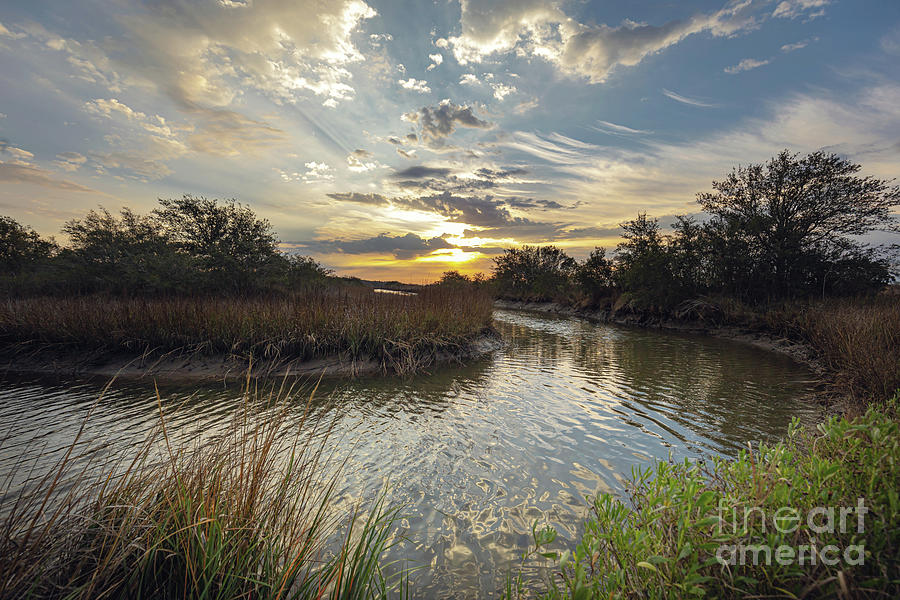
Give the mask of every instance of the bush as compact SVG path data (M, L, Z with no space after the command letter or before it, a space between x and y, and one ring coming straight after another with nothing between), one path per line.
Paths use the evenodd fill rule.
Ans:
M535 529L536 552L557 558L545 598L567 598L804 597L896 597L900 592L900 477L900 392L890 403L870 408L859 418L833 417L818 426L817 434L804 433L795 422L783 443L742 452L736 460L715 457L711 469L701 463L663 463L632 474L628 503L606 494L596 497L579 545L559 555L544 548L556 538L552 529ZM524 591L521 575L510 591L515 595ZM791 560L789 550L776 550L784 546L798 552ZM798 555L802 548L806 557L802 565ZM809 559L816 547L816 561Z
M576 261L570 257L562 250L554 246L526 246L505 250L503 255L494 259L494 277L501 295L511 299L537 301L551 301L568 294L571 289L571 282L576 266Z

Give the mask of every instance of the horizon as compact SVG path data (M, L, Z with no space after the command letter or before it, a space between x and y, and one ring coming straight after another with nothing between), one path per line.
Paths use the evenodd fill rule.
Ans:
M145 214L161 199L189 194L240 201L271 222L286 250L309 255L342 276L423 284L446 271L489 272L492 257L520 244L553 244L582 259L594 246L613 247L619 239L619 224L644 211L668 224L676 214L698 214L695 196L740 164L764 162L782 150L834 152L862 165L862 174L893 180L900 172L900 3L803 0L666 3L644 2L612 7L595 2L444 2L425 5L353 0L333 3L308 18L305 3L226 0L189 4L171 0L135 5L96 0L77 7L46 2L0 7L0 172L2 213L57 238L63 223L101 205L114 213L125 205Z

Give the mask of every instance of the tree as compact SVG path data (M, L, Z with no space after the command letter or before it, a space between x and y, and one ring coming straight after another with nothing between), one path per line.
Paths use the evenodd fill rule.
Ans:
M51 240L44 239L32 229L19 223L10 217L0 216L0 273L18 273L34 266L50 257L57 249L56 244Z
M443 273L437 283L442 286L457 287L465 287L471 284L472 282L467 276L462 274L455 270L450 270Z
M810 281L809 265L823 261L832 262L852 258L856 261L863 257L862 246L848 237L862 235L877 229L896 230L896 219L892 212L900 203L900 188L870 176L859 176L860 166L836 155L818 151L803 157L785 150L764 165L759 164L736 168L725 180L712 182L715 192L699 193L698 201L707 213L711 214L718 230L741 230L753 247L760 251L755 276L765 281L771 296L790 296L806 293L821 286L823 281Z
M645 213L640 213L636 218L622 224L624 241L618 245L616 256L616 281L622 290L631 294L636 305L642 308L664 308L677 299L676 284L666 247L667 239L660 233L658 219L648 218Z
M507 249L503 255L494 259L494 277L500 294L518 299L541 300L552 300L557 296L566 292L577 265L576 261L554 246L530 246L526 245L519 248Z
M178 253L158 222L151 217L140 215L127 208L123 208L118 218L102 207L99 211L91 210L84 218L69 220L62 229L69 237L69 246L60 257L69 262L68 275L75 287L91 289L112 290L127 293L173 291L186 285L192 269L189 258Z
M591 253L588 259L577 267L575 274L575 280L585 294L595 300L611 293L615 286L612 260L607 259L603 248L596 247Z
M160 208L153 211L166 233L182 251L198 259L203 269L215 280L221 283L223 279L236 289L243 289L252 285L253 273L267 266L280 257L277 249L278 241L269 222L256 216L252 209L233 200L222 201L185 195L180 199L159 199Z

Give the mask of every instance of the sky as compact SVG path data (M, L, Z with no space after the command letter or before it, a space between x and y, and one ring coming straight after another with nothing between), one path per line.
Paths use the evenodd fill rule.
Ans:
M669 224L675 215L698 213L695 197L737 165L763 162L785 148L802 153L825 149L862 164L864 174L890 179L900 175L900 2L893 0L573 1L225 0L7 1L0 4L0 212L59 240L62 224L95 208L152 210L158 199L189 194L240 201L271 222L286 251L310 255L340 274L423 283L448 270L489 272L494 256L520 244L554 244L580 258L596 246L614 248L622 222L643 211Z

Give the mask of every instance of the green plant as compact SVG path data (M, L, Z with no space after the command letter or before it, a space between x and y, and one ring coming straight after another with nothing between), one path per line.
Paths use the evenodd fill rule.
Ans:
M896 597L900 589L900 430L900 394L885 405L870 408L859 418L831 417L812 435L793 423L784 442L743 452L736 460L717 458L710 467L697 463L661 463L650 469L632 472L628 503L605 493L595 498L579 544L556 559L554 574L547 584L546 598L572 598L801 597ZM552 540L551 535L537 531L534 537L535 553ZM508 589L520 596L524 585ZM815 548L819 560L811 560Z

